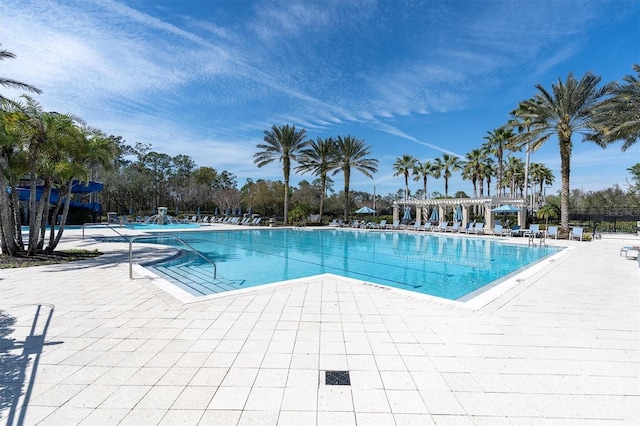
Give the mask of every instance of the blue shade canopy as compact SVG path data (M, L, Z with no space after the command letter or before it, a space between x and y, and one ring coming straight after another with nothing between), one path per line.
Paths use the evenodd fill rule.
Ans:
M492 209L492 212L505 213L516 213L520 211L521 210L512 205L502 205L502 206Z
M439 220L439 216L438 209L437 207L434 207L428 220L435 221Z
M409 206L405 206L404 211L403 221L404 220L410 220L411 218L411 209Z
M365 206L355 211L355 213L360 214L372 214L376 212L376 211L372 209L367 206Z
M459 204L456 208L453 219L455 220L453 221L462 221L463 219L462 207Z

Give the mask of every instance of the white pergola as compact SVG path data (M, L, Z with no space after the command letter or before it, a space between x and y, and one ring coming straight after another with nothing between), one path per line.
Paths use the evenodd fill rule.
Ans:
M400 206L410 206L416 208L416 218L420 218L423 223L429 220L429 208L432 206L438 209L439 217L442 218L450 211L455 211L456 207L461 205L463 216L462 223L462 227L466 227L469 222L470 212L471 207L476 206L481 206L484 210L484 217L485 229L494 229L494 213L492 209L505 205L511 205L519 209L517 216L519 226L524 227L526 222L527 202L525 198L495 197L483 197L481 198L456 198L434 199L418 199L412 198L398 201L393 204L393 218L394 222L400 219Z

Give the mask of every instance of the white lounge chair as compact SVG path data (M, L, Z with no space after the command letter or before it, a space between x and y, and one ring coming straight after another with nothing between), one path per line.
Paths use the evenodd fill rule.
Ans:
M484 234L484 224L483 222L479 222L475 224L475 226L468 232L472 232L475 234Z
M558 227L556 226L549 226L547 230L546 231L546 238L550 238L552 237L555 239L557 239L558 235Z
M579 238L580 241L582 241L584 232L583 227L574 227L570 233L569 235L569 239L572 240L575 238Z
M540 224L532 224L528 227L530 228L523 231L525 232L523 234L525 237L532 236L536 237L537 236L540 234L539 225Z
M460 222L454 222L452 226L446 228L446 232L459 232L460 226Z

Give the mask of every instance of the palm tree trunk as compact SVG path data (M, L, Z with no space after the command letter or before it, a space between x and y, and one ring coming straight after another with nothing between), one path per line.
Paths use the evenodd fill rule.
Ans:
M320 201L319 214L319 218L320 222L322 222L324 201L326 188L326 174L322 172L321 177L321 190Z
M427 176L425 175L423 179L423 199L426 199L427 197Z
M285 186L284 190L285 194L284 201L284 225L288 224L289 199L289 185L290 169L290 165L289 158L285 156L283 160L283 164L284 182Z
M10 201L4 174L0 170L0 236L2 253L10 255L17 255L19 251L19 248L15 240L15 227L11 220L12 216L10 210Z
M560 139L561 169L561 179L562 183L561 192L561 231L564 235L568 235L569 231L569 207L570 185L570 167L571 145L571 139Z
M348 216L349 196L349 187L350 173L350 169L346 168L345 168L343 172L344 176L344 190L345 196L344 217L345 224L348 220Z

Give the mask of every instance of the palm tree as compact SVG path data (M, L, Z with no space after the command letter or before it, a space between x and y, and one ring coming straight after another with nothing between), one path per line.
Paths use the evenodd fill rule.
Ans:
M344 174L344 193L345 197L344 216L344 221L348 221L349 195L349 189L351 169L354 168L362 173L369 178L373 178L372 174L377 172L378 159L367 158L371 153L370 146L366 146L364 140L358 139L349 135L345 137L338 136L336 140L336 159L334 175L340 172Z
M40 89L24 83L14 80L0 77L0 86L12 88L22 89L31 92L39 94L41 93ZM9 51L4 49L0 49L0 60L8 59L12 59L16 57L16 55ZM0 93L0 102L5 102L10 101L4 97Z
M525 164L520 158L509 156L506 163L506 167L504 171L504 180L510 182L510 193L513 198L517 197L517 189L523 187L524 179L524 174Z
M393 166L393 170L395 171L394 176L403 175L405 180L405 190L404 199L407 200L409 192L408 185L409 174L415 169L417 161L415 157L408 155L404 155L401 157L397 158Z
M284 178L284 224L288 224L289 196L289 181L291 166L291 160L296 161L301 151L307 146L309 142L305 140L306 130L304 129L297 131L295 126L284 125L280 127L273 125L271 130L265 130L264 143L258 144L257 148L261 150L254 155L254 162L258 167L262 167L271 163L277 160L282 163Z
M513 137L513 133L509 126L504 126L489 132L484 138L486 141L482 148L486 150L490 154L495 156L497 161L497 185L496 190L498 196L501 192L500 190L504 184L503 179L503 161L509 140Z
M623 78L623 84L615 83L612 89L612 97L603 102L599 107L595 109L595 122L597 127L604 135L605 142L613 142L617 140L625 140L621 150L625 151L635 143L640 137L640 65L634 63L633 68L637 75L628 75Z
M552 219L556 219L557 217L557 213L556 208L554 205L550 204L546 204L546 205L537 210L536 214L538 219L545 219L546 229L548 229L548 223L550 218Z
M326 196L327 184L327 174L335 168L336 145L334 140L330 138L323 139L318 137L316 141L311 141L308 148L301 151L299 158L299 165L295 170L303 174L309 172L320 178L321 194L319 215L322 222L324 200Z
M600 108L604 97L611 92L612 84L608 84L598 88L601 78L588 72L579 81L572 73L568 74L566 81L558 79L557 84L552 84L552 92L547 91L542 85L536 85L538 92L533 98L523 102L525 109L522 117L531 120L531 127L528 132L517 135L513 138L514 144L522 146L531 141L534 152L553 136L557 137L559 143L561 163L561 233L567 235L569 231L570 164L572 148L572 137L574 133L584 134L584 140L589 140L603 147L607 145L595 121L595 112Z
M530 172L531 176L532 186L535 184L539 185L539 197L543 194L545 185L550 185L554 183L555 177L552 171L543 164L533 162L535 163L531 163Z
M444 153L443 156L435 159L435 166L439 172L438 173L439 176L441 173L445 180L445 197L448 197L448 180L452 175L452 171L458 171L462 168L462 163L458 156Z
M483 170L484 162L487 158L486 153L480 149L474 149L466 154L464 163L463 164L462 175L463 179L470 180L473 186L473 191L474 197L478 197L478 182L482 182L483 178Z
M434 176L434 166L429 160L424 162L417 162L413 169L414 181L422 179L423 183L423 199L428 198L427 185L429 175L430 176Z

